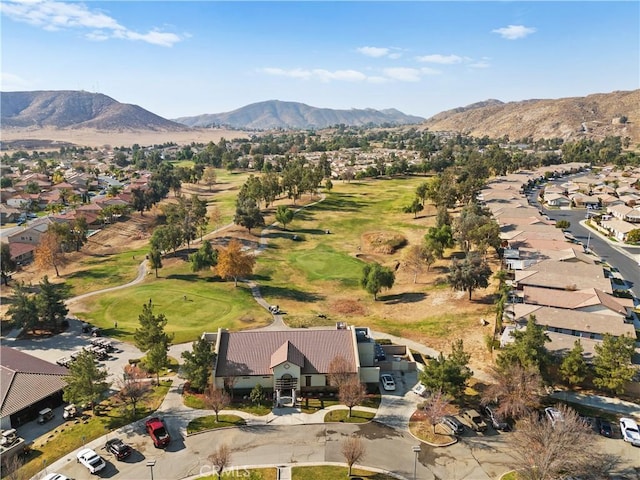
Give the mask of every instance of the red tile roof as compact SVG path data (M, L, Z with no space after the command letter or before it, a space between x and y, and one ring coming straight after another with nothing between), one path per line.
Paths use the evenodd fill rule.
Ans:
M235 332L221 331L216 370L216 377L263 375L273 375L272 367L288 360L296 364L301 364L301 374L327 374L330 362L337 356L343 356L352 367L352 373L357 371L355 343L352 330L289 330L285 331L257 331Z

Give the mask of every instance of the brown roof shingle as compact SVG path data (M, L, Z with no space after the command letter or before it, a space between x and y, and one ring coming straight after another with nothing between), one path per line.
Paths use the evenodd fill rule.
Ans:
M216 371L216 377L264 375L271 375L273 366L288 360L296 364L301 364L301 374L328 373L329 364L337 356L343 356L353 368L353 372L357 371L356 356L352 330L288 330L286 331L258 331L236 332L221 331Z

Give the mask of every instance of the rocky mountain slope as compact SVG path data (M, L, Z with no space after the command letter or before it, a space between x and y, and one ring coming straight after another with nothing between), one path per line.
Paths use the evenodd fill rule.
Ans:
M358 126L370 124L377 125L396 125L415 124L423 122L424 118L405 114L395 109L378 110L370 109L362 109L340 110L313 107L302 103L273 100L248 105L230 112L215 114L205 114L197 116L176 118L175 121L191 127L199 127L222 126L240 129L264 129L283 128L306 129L310 128L319 129L339 124Z
M12 128L45 128L50 127L63 129L128 130L175 131L189 130L185 126L160 117L136 105L124 104L102 94L79 91L32 91L28 92L0 92L1 115L0 120L3 129Z
M634 143L640 142L640 90L633 90L591 95L584 97L578 97L555 99L539 99L505 103L495 100L489 100L464 107L442 112L428 119L423 125L432 131L457 131L480 137L486 135L493 138L508 135L510 139L519 139L529 137L536 139L558 137L566 139L575 139L585 135L596 139L611 135L631 138ZM620 117L626 117L626 123L620 123Z

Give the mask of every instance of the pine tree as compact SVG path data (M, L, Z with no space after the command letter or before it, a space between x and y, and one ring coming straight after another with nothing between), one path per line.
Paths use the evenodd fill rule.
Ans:
M91 404L94 411L96 403L99 401L103 394L107 392L110 386L110 382L107 382L108 373L106 369L98 367L92 354L87 351L82 351L70 366L69 371L69 375L65 378L67 385L64 389L63 396L64 400L71 403L86 404Z
M190 383L190 387L194 390L200 392L204 392L209 382L209 379L212 371L215 355L209 342L201 338L192 343L192 351L186 351L181 354L184 361L182 368L185 377Z
M625 336L615 337L609 334L605 334L602 343L595 346L596 356L594 362L595 373L594 384L598 387L603 388L613 393L618 394L623 393L625 384L633 379L635 370L632 366L631 360L635 349L635 340L631 337Z
M579 384L585 380L588 372L588 368L585 360L583 356L584 350L579 339L574 342L574 347L563 360L560 368L560 372L563 377L569 384L574 385Z

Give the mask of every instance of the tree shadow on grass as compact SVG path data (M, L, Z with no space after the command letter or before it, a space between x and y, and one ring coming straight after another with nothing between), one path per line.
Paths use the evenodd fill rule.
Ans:
M196 274L171 274L166 276L166 279L177 280L192 282L194 282L200 279L200 277Z
M398 304L404 304L420 302L426 298L426 294L419 292L414 293L408 293L392 295L380 296L379 299L385 303L393 305Z
M290 288L286 288L267 286L261 286L260 288L262 296L275 299L286 299L309 303L324 300L325 296L316 294L316 293L307 292Z
M91 270L77 271L72 273L66 276L67 279L92 280L108 278L112 276L112 273L109 272L96 270Z

